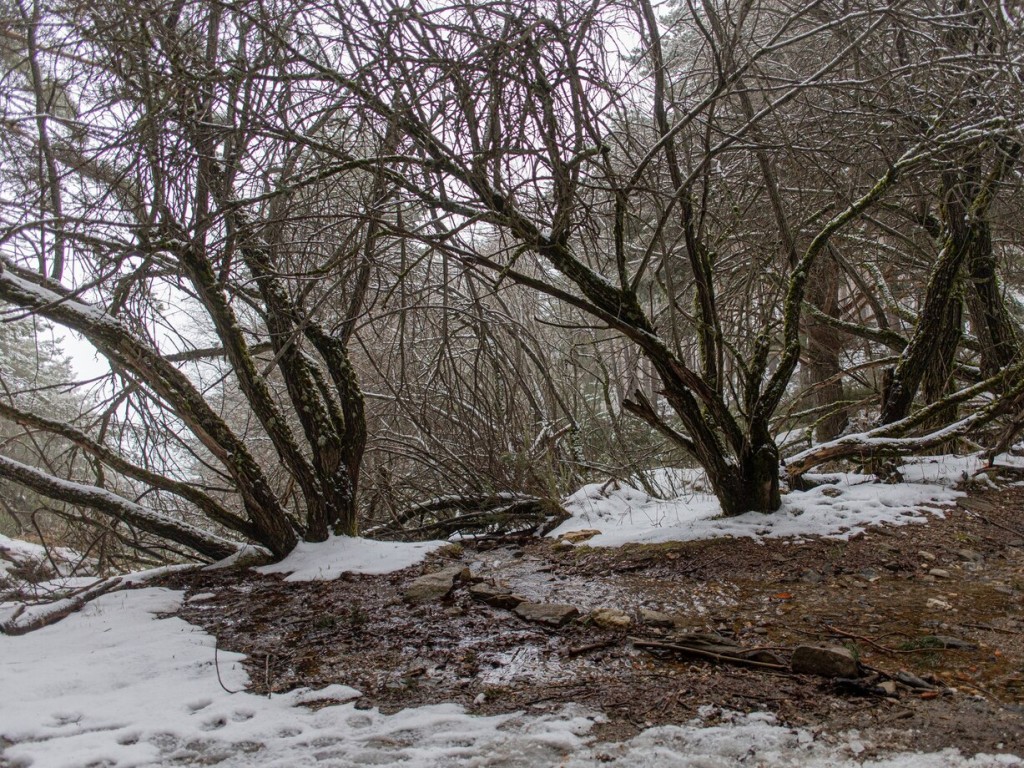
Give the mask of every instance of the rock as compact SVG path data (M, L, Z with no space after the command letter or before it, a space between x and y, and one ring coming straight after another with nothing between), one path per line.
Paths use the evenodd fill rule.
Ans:
M641 623L654 627L671 628L675 626L676 621L671 615L661 612L645 608L641 608L639 614Z
M601 534L601 531L596 529L584 529L582 530L570 531L563 534L558 537L561 541L572 543L579 543L590 539Z
M942 579L950 578L951 576L950 572L947 570L939 568L933 568L929 570L929 575L933 576L937 578L944 578Z
M879 683L878 687L884 695L891 697L895 697L897 693L897 687L895 681L890 680Z
M962 497L956 500L956 506L969 512L985 514L997 511L998 508L992 503L976 497Z
M977 563L983 561L983 556L979 553L973 550L967 549L956 550L956 554L962 559L969 562L973 562Z
M936 560L936 556L932 553L927 551L918 551L918 555L925 560L932 561Z
M926 607L934 609L947 611L952 609L952 605L946 601L939 598L929 598L926 603Z
M895 675L896 680L905 685L912 688L926 690L932 690L935 686L919 677L905 670L901 669Z
M525 601L523 597L516 595L496 585L487 583L478 583L470 587L468 591L473 599L493 607L511 610Z
M629 628L632 623L630 616L620 610L612 608L601 608L590 613L590 620L597 626L605 629L614 630L624 630Z
M440 600L449 594L454 587L456 582L469 580L471 576L469 569L463 566L452 566L420 577L413 581L404 593L404 599L410 603L417 604Z
M831 646L827 647L806 645L799 646L794 650L791 661L791 668L794 673L801 674L810 674L828 677L855 678L861 675L857 662L851 653L846 648Z
M978 649L978 645L974 643L950 636L940 635L932 635L921 639L944 649L968 650L972 651Z
M579 610L574 606L562 604L543 604L524 602L514 608L514 612L521 618L527 621L540 623L556 627L563 626L579 615Z
M695 633L682 633L673 635L669 638L673 644L689 648L693 648L724 656L745 656L745 651L743 647L723 636L715 634Z
M805 583L816 584L822 582L823 578L822 574L814 570L807 570L801 575L800 580Z

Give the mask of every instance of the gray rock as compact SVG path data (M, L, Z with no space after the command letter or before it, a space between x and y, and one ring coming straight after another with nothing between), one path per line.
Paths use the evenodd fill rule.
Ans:
M969 562L973 562L977 563L983 561L983 556L979 553L973 550L967 549L956 550L956 554L962 559Z
M670 628L675 627L676 621L671 615L661 612L645 608L641 608L639 612L640 622L651 627Z
M882 692L885 695L889 697L895 697L897 694L897 687L895 681L890 680L879 683L878 687Z
M942 579L950 578L951 574L948 570L939 568L933 568L929 570L929 575L933 576L937 578L944 578Z
M511 593L506 589L490 583L479 583L471 586L468 591L473 599L493 607L510 610L524 602L525 598Z
M543 604L524 602L514 608L514 612L521 618L527 621L535 622L557 627L565 625L580 614L579 610L574 606L562 604Z
M621 630L628 629L633 622L629 615L620 610L612 608L602 608L593 611L590 615L591 621L597 626L605 629L614 630Z
M965 650L973 651L978 649L978 645L974 643L950 636L940 635L933 635L923 639L932 642L940 647L948 649Z
M404 598L407 602L415 604L430 602L442 599L451 592L457 581L469 580L471 576L469 569L463 566L452 566L420 577L413 581L404 593Z
M725 656L740 656L745 654L742 646L721 635L701 633L674 633L670 638L673 643L679 645ZM754 632L764 628L754 628Z
M956 506L969 512L985 514L997 511L998 508L992 503L977 497L962 497L956 500Z
M810 674L828 677L857 678L860 674L858 665L851 652L844 648L832 646L826 647L805 645L799 646L794 650L791 661L792 672L799 674Z

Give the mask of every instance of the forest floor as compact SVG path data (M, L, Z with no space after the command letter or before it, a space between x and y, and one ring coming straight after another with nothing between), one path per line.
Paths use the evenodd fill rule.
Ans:
M963 754L1018 752L1024 745L1024 487L1013 486L976 490L940 515L927 515L917 524L875 527L850 539L728 539L602 548L531 538L476 540L445 548L418 566L382 576L346 574L333 581L294 582L244 569L193 572L166 577L161 584L187 593L178 616L216 636L220 648L245 654L253 693L266 693L341 683L363 693L355 707L387 711L451 701L476 714L554 711L571 701L605 714L593 735L603 741L625 741L650 726L682 723L709 712L772 712L780 723L833 733L853 729L872 735L870 751L959 749ZM807 643L841 645L851 650L869 675L859 683L644 650L634 640L668 641L690 632L715 633L745 647L769 650L785 660L793 647ZM581 617L558 629L525 621L512 612L475 601L461 583L446 598L414 606L403 600L403 592L418 575L453 565L468 566L475 578L491 580L532 601L576 605ZM587 617L590 611L608 607L633 617L629 628L606 630ZM874 687L903 670L931 684L933 688ZM672 614L676 626L658 629L639 620L643 609Z

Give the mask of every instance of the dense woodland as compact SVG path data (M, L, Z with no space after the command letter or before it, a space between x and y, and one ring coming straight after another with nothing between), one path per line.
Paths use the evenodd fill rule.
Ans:
M856 461L885 479L900 454L1007 450L1024 426L1024 230L1021 149L1024 138L1024 24L1019 3L990 0L671 0L576 1L208 0L1 0L0 13L0 519L5 530L55 536L114 565L182 558L219 559L249 541L283 557L298 542L342 534L434 537L475 521L552 513L560 497L585 482L644 478L643 470L662 466L701 467L725 515L772 511L818 467ZM77 383L55 337L87 341L109 364L109 375Z

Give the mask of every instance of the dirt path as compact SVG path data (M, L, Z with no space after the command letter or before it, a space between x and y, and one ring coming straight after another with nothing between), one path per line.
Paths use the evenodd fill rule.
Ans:
M482 542L446 553L443 564L467 564L476 576L493 579L532 601L575 604L585 617L558 629L525 622L509 611L476 603L463 585L443 600L409 607L400 596L411 581L440 562L384 577L348 576L333 582L293 583L247 571L192 573L168 584L189 592L182 616L216 634L221 647L246 653L257 692L341 682L364 692L361 706L392 709L454 700L475 712L541 711L574 701L602 710L609 718L596 735L605 739L626 738L651 725L684 722L706 706L743 711L768 710L788 724L830 730L861 729L879 748L936 750L952 745L966 754L1024 750L1024 488L1012 487L976 493L942 518L929 517L919 525L874 529L854 540L768 541L726 540L602 550L533 540ZM935 684L936 691L916 691L901 685L892 697L824 679L669 656L660 657L632 646L627 636L667 639L680 632L717 633L744 646L786 652L807 642L846 645L865 666L893 676L901 669ZM605 630L585 620L588 611L612 607L635 618L629 630ZM678 625L665 630L635 622L643 609L674 614Z

